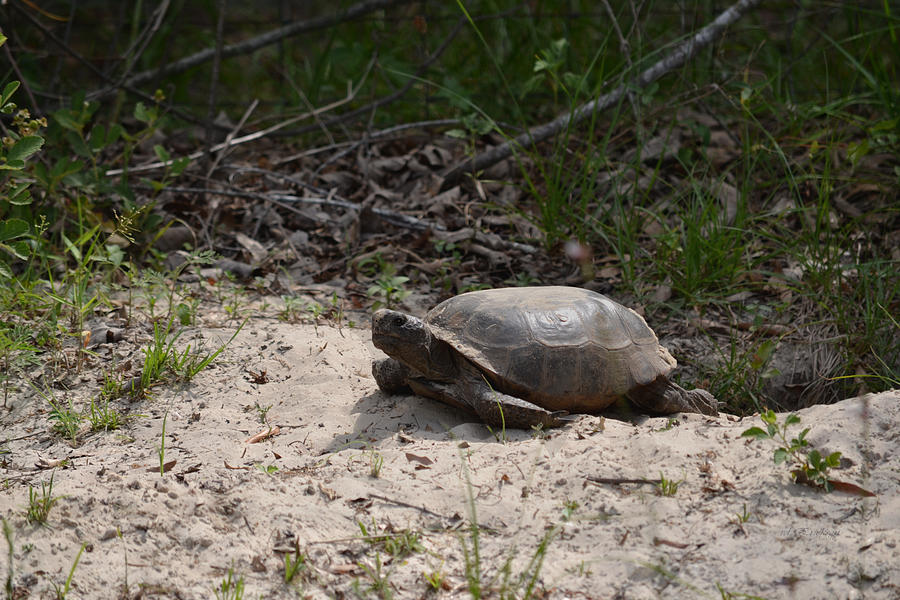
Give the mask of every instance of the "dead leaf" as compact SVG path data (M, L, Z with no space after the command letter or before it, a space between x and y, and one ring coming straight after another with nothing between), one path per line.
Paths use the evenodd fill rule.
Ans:
M249 444L256 443L263 441L280 433L280 428L276 426L267 430L256 434L248 439L244 442Z
M170 471L174 467L177 462L177 459L164 463L162 467L162 472L166 473ZM157 467L151 467L146 469L147 472L159 472L161 468Z
M259 242L240 232L235 232L235 240L249 253L252 259L252 262L258 264L264 261L267 256L267 251Z
M423 465L431 465L435 463L430 459L428 457L416 455L412 453L406 453L405 456L409 462L417 462Z

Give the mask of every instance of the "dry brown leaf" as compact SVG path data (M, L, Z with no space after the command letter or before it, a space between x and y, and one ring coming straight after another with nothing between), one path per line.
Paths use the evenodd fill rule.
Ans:
M263 441L280 433L280 427L276 426L270 429L258 433L244 441L246 443L250 444L257 443Z
M267 252L261 243L240 232L235 232L235 240L249 253L253 263L260 263L264 261L267 256Z
M412 453L407 452L405 455L409 462L417 462L423 465L430 465L435 464L430 458L423 456L416 455Z

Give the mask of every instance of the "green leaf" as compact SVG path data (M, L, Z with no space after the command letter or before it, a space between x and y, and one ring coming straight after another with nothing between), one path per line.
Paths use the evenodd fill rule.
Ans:
M42 146L45 140L40 136L36 136L32 135L23 137L16 142L9 150L6 157L10 161L23 161L37 152Z
M148 109L142 102L139 102L135 105L134 116L139 121L150 124L157 119L157 111L153 108Z
M168 162L171 158L171 156L167 150L161 145L158 144L153 147L154 152L159 160L163 162Z
M5 221L0 221L0 242L5 242L20 237L28 232L29 227L25 221L18 219L10 219Z
M840 460L842 455L841 452L834 452L829 454L826 460L826 465L829 467L838 467L840 464Z
M68 132L66 139L73 151L79 156L90 159L92 155L92 153L90 149L81 135L75 132Z
M767 409L765 412L761 413L760 417L762 421L768 424L773 424L777 422L777 417L772 409Z
M80 132L83 126L83 124L77 121L73 110L67 109L61 109L52 114L54 119L60 126L71 131Z
M789 452L784 448L779 448L774 450L774 461L776 465L780 464L786 461L789 456Z
M801 422L801 418L795 413L792 413L786 418L785 425L789 425L799 423Z
M20 81L10 81L4 88L2 94L0 94L0 106L5 105L20 85ZM1 41L0 45L2 45Z
M92 152L96 152L101 150L108 145L106 128L101 124L96 124L91 131L88 140L88 144Z
M20 260L25 260L29 257L30 251L28 245L24 241L18 240L7 245L5 244L0 244L10 253Z
M190 157L183 157L174 161L171 167L172 174L176 176L181 175L183 171L187 168L191 161Z
M822 461L820 453L814 449L808 453L807 458L808 463L817 471L821 470L821 465Z
M765 431L758 427L752 427L742 432L741 437L752 437L756 439L767 439L771 436L765 432Z
M82 261L82 256L81 252L68 238L65 233L61 233L62 238L68 250L79 263Z
M7 280L12 278L12 273L8 266L4 261L0 261L0 280Z
M7 200L10 204L20 206L28 205L32 202L32 198L28 188L32 182L25 182L14 187L9 193Z

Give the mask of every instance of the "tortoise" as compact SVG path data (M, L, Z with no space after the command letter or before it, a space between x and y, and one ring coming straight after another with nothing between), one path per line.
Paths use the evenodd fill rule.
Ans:
M465 293L441 302L422 319L393 310L381 309L373 315L372 340L390 358L374 361L372 371L380 390L390 394L411 390L417 394L474 412L487 424L506 427L559 426L570 420L569 413L600 412L624 396L641 410L656 414L688 412L716 415L718 403L709 392L699 389L686 391L667 377L678 365L640 315L599 293L575 287L550 286L490 289Z

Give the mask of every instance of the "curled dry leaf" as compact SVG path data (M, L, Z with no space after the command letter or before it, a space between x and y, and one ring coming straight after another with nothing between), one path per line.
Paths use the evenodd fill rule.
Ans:
M245 443L250 443L248 444L257 443L263 441L280 433L280 428L276 426L265 431L257 433L246 440Z

